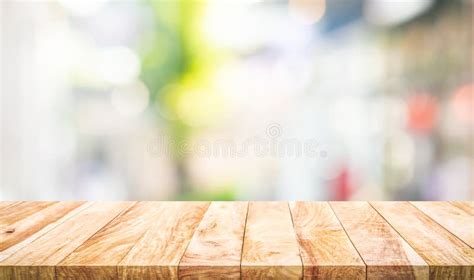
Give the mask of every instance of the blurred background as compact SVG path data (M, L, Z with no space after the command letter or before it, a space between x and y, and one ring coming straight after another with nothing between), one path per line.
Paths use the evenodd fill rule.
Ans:
M40 199L149 200L474 200L474 187L473 2L468 0L307 0L271 1L194 0L86 1L64 0L24 1L5 0L1 2L0 200Z

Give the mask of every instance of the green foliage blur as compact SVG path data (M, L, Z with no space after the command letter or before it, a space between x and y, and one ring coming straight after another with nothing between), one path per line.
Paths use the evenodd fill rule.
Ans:
M151 34L144 37L140 47L140 52L142 59L141 78L148 88L151 94L150 98L159 119L169 137L178 143L185 143L195 131L196 121L198 126L205 126L206 122L213 118L211 109L209 105L218 103L218 97L215 92L210 92L206 83L212 71L212 67L218 63L219 55L200 37L199 22L203 16L205 1L160 1L146 0L145 4L153 11L154 28ZM184 194L178 199L189 200L230 200L234 198L233 192L227 190L217 193L193 192L190 184L185 166L185 156L173 149L172 155L175 162L180 189L177 193ZM199 104L203 100L207 100L207 104Z

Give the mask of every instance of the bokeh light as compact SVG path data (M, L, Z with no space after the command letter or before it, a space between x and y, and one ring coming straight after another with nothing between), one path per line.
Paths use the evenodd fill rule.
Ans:
M0 124L1 128L0 200L48 199L200 200L349 200L474 199L474 157L472 143L474 134L472 48L472 0L329 0L247 1L219 0L197 1L155 1L59 0L55 1L1 1L2 15Z
M133 81L138 77L140 70L140 62L138 57L136 53L130 49L125 47L112 47L102 50L101 59L99 63L99 72L102 78L107 82L114 85L121 85L129 83Z

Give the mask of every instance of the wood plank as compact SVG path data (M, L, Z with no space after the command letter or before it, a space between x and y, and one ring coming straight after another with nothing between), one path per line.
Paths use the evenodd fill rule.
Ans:
M366 279L366 267L364 263L356 250L327 202L290 202L290 208L296 233L298 238L303 264L303 272L305 278L321 279L341 279L345 278L356 279Z
M467 213L472 216L474 216L474 201L450 201L450 203L459 208L463 210Z
M0 211L7 208L12 206L13 205L21 203L18 201L0 201Z
M474 250L461 241L441 226L432 220L408 202L371 202L374 207L398 232L424 259L430 266L430 279L471 279L471 272L473 268L474 260Z
M99 203L94 203L90 206L51 230L0 263L0 279L55 279L55 266L78 247L115 217L134 203L127 202L103 202Z
M194 232L209 206L209 202L162 202L160 205L160 214L155 217L150 228L119 264L118 269L119 279L177 279L179 262L185 251Z
M439 202L297 202L282 202L108 202L24 202L0 202L0 250L0 279L138 279L217 278L271 278L360 279L364 278L373 279L474 279L474 250L470 245L474 231L473 216L474 203L467 201Z
M56 269L58 279L116 279L118 274L117 267L120 262L149 228L156 217L160 216L160 202L153 202L138 202L106 226L80 246L59 264Z
M46 233L50 230L89 206L92 203L76 202L59 202L47 207L32 215L11 225L0 233L0 240L3 240L0 244L0 261L4 260L42 235Z
M427 264L372 207L366 202L331 202L330 204L352 242L367 266L367 279L428 279L429 273Z
M12 224L29 216L57 202L48 201L50 202L42 201L38 202L36 201L25 201L0 210L0 230L2 231L8 227Z
M287 202L249 202L247 221L244 238L241 266L242 278L247 279L263 279L268 278L291 279L298 279L302 277L302 264L296 235L293 226Z
M448 202L442 201L413 201L412 204L428 216L464 242L472 248L474 248L474 216L470 215L461 209Z
M241 279L240 266L243 238L248 205L248 202L212 202L210 206L193 237L179 265L179 275L180 279L194 279L198 278L209 279Z

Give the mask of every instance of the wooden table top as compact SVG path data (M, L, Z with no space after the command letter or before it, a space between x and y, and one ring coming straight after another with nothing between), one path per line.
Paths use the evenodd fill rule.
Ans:
M200 278L295 279L299 278L338 279L474 279L474 202L256 202L24 202L0 202L0 279L155 279Z

